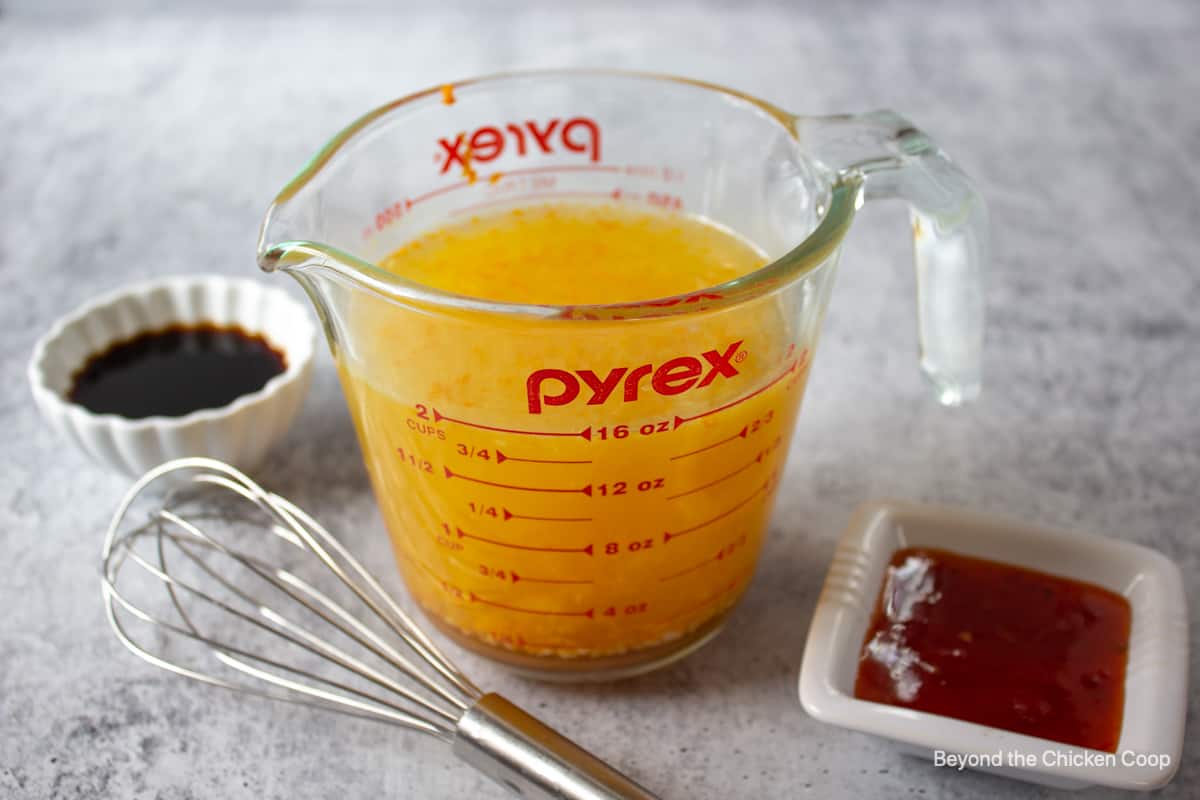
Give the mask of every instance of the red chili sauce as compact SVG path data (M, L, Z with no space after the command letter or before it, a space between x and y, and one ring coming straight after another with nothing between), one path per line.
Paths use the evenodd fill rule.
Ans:
M1121 729L1125 672L1131 620L1130 604L1123 596L1097 586L1018 567L933 549L911 548L896 552L889 565L870 627L865 636L855 688L856 698L919 710L1077 746L1115 753Z

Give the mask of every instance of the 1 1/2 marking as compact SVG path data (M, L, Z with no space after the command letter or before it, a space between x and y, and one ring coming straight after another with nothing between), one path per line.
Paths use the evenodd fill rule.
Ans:
M397 447L396 451L401 461L424 472L433 473L433 465L429 460L420 458L410 451L405 450L403 447Z

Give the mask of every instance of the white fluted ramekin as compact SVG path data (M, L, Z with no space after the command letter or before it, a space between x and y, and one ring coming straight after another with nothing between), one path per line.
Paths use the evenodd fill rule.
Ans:
M36 344L27 370L34 397L42 416L60 434L77 444L96 464L136 476L169 459L187 456L208 456L251 470L284 434L300 410L309 384L316 332L307 309L280 290L248 280L211 276L188 276L149 281L99 297L59 320ZM244 395L225 407L195 411L184 416L131 419L112 414L96 414L67 399L73 377L89 357L118 342L175 324L207 323L238 326L252 334L260 334L285 354L287 368L258 391Z

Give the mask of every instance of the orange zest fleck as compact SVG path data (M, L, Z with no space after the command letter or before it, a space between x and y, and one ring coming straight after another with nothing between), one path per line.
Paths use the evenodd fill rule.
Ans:
M441 86L441 91L442 101L444 105L453 105L456 101L454 90L454 86L451 84L446 84Z
M468 143L462 155L463 171L463 176L469 185L473 185L477 179L477 173L472 164L472 158L473 154L470 144Z
M492 174L489 178L489 184L496 184L501 180L503 176L503 172L497 172Z

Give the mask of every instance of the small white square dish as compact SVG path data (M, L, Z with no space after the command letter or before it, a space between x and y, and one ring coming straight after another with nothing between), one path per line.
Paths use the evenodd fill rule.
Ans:
M957 765L1062 789L1078 789L1094 785L1146 791L1168 784L1179 766L1187 704L1188 625L1186 600L1179 568L1162 554L1135 544L1099 536L1033 527L999 518L943 508L881 500L859 508L839 541L810 627L799 682L800 699L806 711L817 720L890 739L904 751L956 769ZM1119 741L1114 753L1074 746L923 711L857 699L855 684L865 638L890 561L897 551L907 548L928 548L1011 565L1099 586L1126 598L1131 614Z

